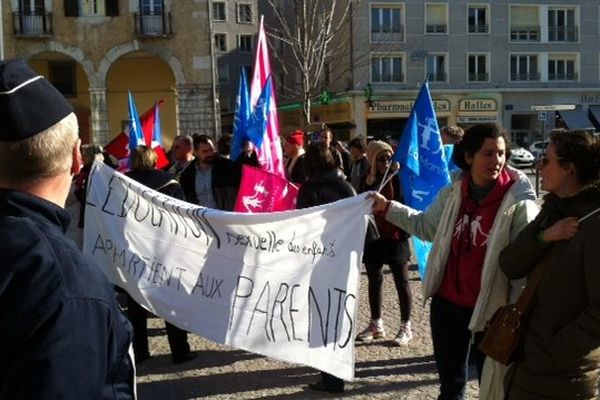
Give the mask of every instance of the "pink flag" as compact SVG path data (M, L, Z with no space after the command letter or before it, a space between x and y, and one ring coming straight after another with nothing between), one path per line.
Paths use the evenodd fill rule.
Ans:
M266 170L282 177L285 177L282 151L279 136L279 127L274 85L272 85L270 94L271 102L270 114L268 120L266 134L261 146L257 150L258 159L262 167ZM253 109L271 72L267 42L263 22L263 17L261 16L253 73L253 77L250 90L250 103Z
M248 213L266 212L283 211L295 209L298 190L296 186L285 179L279 176L259 168L243 165L242 174L242 178L235 205L234 211Z

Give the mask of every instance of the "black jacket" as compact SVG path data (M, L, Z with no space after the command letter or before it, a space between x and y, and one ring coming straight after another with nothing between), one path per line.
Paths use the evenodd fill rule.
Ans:
M213 195L218 209L228 211L233 211L240 182L240 171L231 160L217 156L214 161L212 167L212 177ZM196 164L193 160L181 174L179 180L183 190L186 201L197 205L195 186Z
M166 195L179 199L185 200L182 188L178 181L175 180L175 176L171 173L155 169L153 170L133 170L127 173L127 176L140 183L148 187Z
M287 162L285 167L286 177L290 182L301 185L306 181L305 166L305 154L301 154L296 160L292 169L289 173L287 166Z
M334 202L341 199L354 196L356 194L352 186L346 181L343 173L338 169L324 172L309 178L300 188L298 194L296 208L300 209Z
M134 391L132 363L128 355L132 337L130 324L117 305L112 287L100 270L79 251L74 243L64 237L70 218L67 211L43 199L23 193L0 188L0 239L3 257L0 269L0 382L0 398L4 400L13 399L132 399Z

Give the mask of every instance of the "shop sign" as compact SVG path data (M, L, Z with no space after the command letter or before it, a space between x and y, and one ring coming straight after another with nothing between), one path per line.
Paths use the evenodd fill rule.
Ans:
M412 109L414 104L414 100L385 100L383 101L373 101L371 106L369 108L369 113L410 113ZM433 100L434 110L437 112L450 112L450 101L443 99L441 100Z
M486 99L463 99L459 100L459 111L464 112L492 112L497 111L497 103L495 99L490 98Z

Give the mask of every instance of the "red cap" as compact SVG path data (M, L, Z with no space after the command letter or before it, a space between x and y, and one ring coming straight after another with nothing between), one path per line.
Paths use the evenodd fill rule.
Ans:
M300 130L296 130L296 131L292 133L285 138L286 142L299 146L303 146L304 140L304 132Z

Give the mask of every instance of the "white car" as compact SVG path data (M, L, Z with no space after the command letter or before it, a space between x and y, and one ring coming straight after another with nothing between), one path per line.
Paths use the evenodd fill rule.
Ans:
M548 140L543 141L545 142L540 141L536 141L532 143L529 147L529 150L533 156L537 159L541 157L542 157L549 142Z
M534 155L529 151L525 149L514 144L511 144L511 155L509 160L509 164L515 167L520 168L532 167L534 163L535 159Z

